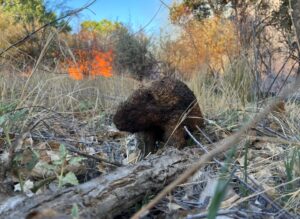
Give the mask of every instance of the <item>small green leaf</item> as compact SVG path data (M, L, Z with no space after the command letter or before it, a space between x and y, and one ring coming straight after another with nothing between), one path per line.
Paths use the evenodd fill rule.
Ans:
M73 185L77 185L79 184L78 180L76 176L73 172L71 172L67 173L63 178L61 178L62 185L70 184Z
M60 154L60 158L62 159L66 158L67 154L66 147L65 148L64 144L60 144L59 150Z
M71 212L72 218L75 219L79 218L79 211L78 206L75 202L75 204L73 204Z
M64 164L64 160L55 160L51 162L53 163L52 164L56 166L60 166Z
M6 122L7 118L7 116L5 115L1 116L0 117L0 125L2 125Z
M46 163L40 163L39 165L40 167L45 169L49 171L54 171L58 168L56 166Z
M83 157L74 157L70 159L69 164L74 165L76 165L80 163L81 161L87 159Z
M32 171L30 170L34 170L33 169L39 161L39 157L40 159L38 152L37 152L33 150L31 150L32 154L31 155L31 159L26 165L26 169Z
M17 111L12 114L9 115L9 119L13 122L16 122L22 120L26 115L28 111L24 109L23 110Z
M22 153L18 151L18 152L15 153L14 158L13 160L17 162L18 162L22 161L23 157L23 154Z

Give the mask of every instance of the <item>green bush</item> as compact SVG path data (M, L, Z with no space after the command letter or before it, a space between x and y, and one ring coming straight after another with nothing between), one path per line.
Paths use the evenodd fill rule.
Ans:
M41 0L22 1L20 0L0 0L0 30L1 34L0 43L0 51L4 50L22 39L26 39L4 54L5 62L12 60L20 66L31 64L39 57L41 52L45 46L51 32L55 32L58 30L63 30L63 32L68 32L71 30L69 25L68 25L62 20L56 22L57 16L53 10L46 9L48 4ZM58 49L59 43L51 43L44 57L52 61L55 56L55 51ZM51 22L49 26L34 34L30 34L42 26Z

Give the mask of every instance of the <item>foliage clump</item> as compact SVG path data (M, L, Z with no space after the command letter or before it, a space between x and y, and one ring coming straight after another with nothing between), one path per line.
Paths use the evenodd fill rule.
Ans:
M155 65L155 59L150 50L150 40L142 33L138 34L134 34L127 30L121 30L116 34L117 38L115 46L115 66L118 72L122 72L126 71L130 72L133 77L140 80L146 77L150 77L153 72Z
M53 10L47 7L48 6L46 2L42 0L21 0L0 0L0 18L1 16L0 27L1 36L0 43L0 50L4 50L22 39L26 39L18 47L11 50L5 54L7 59L11 59L12 58L19 61L19 66L21 66L25 63L32 63L37 60L47 42L50 33L55 30L59 30L66 33L71 30L70 26L63 20L57 21L58 16ZM53 43L45 55L47 60L53 59L56 53L54 52L59 49L57 44ZM49 23L48 28L45 28L35 34L31 34L40 27Z
M214 69L220 71L224 71L224 67L229 62L228 57L236 55L239 47L237 40L236 30L234 24L229 20L218 17L212 17L214 18L207 19L200 22L195 20L192 20L185 24L179 36L174 40L170 41L165 44L165 50L161 52L163 53L162 57L165 62L171 63L182 75L188 76L198 71L202 67L207 64Z

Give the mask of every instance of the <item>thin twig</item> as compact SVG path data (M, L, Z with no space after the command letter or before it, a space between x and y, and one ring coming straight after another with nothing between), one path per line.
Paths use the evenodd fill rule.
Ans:
M162 0L160 0L161 4L163 4L167 9L171 10L171 7Z
M236 214L238 216L242 216L242 215L246 218L248 218L249 214L263 215L270 216L275 216L277 215L273 213L263 212L247 211L243 211L230 209L228 210L222 210L218 211L217 215L219 216L226 215ZM209 213L206 212L202 213L193 215L189 215L188 214L187 219L196 219L207 218L208 214Z
M184 128L187 133L197 145L201 147L203 151L204 149L205 153L209 153L209 152L206 147L197 140L188 129L185 125ZM220 162L220 161L215 158L213 158L213 162L214 161L219 165L223 167L224 167L224 164Z
M298 63L298 61L294 63L291 68L289 72L286 76L285 79L282 84L277 93L277 96L279 94L285 85L286 85L287 81L292 73L296 64Z
M87 154L78 150L74 147L68 144L65 144L66 148L71 152L76 153L81 156L93 159L99 162L103 162L114 166L120 167L123 165L117 162L113 162L103 158L96 157L92 155Z
M228 209L230 210L219 210L217 214L217 216L222 216L236 214L240 211L238 210L234 210ZM188 215L186 219L198 219L207 218L208 216L208 212L203 212L205 213L202 213L194 215Z
M255 140L264 141L275 143L288 144L288 145L292 144L295 145L300 146L300 142L290 140L280 139L282 138L271 137L267 137L253 136L249 136L247 137L251 139L251 140Z
M279 76L282 72L284 68L288 62L291 56L292 55L288 56L278 72L277 73L275 77L269 87L266 93L265 94L264 98L267 98L271 90ZM291 69L293 69L292 67Z
M277 132L272 129L268 127L264 127L262 126L260 127L272 134L276 136L278 136L282 138L283 139L284 139L288 140L288 138L282 134Z

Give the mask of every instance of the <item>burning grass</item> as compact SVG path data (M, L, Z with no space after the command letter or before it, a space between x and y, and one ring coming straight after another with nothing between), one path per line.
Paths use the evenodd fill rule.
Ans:
M75 79L76 80L82 80L85 76L89 76L93 78L97 76L110 77L112 77L112 69L113 53L111 50L107 52L96 51L98 50L94 49L90 51L81 50L77 49L79 50L75 50L74 54L77 60L67 60L66 62L67 70L71 78Z

